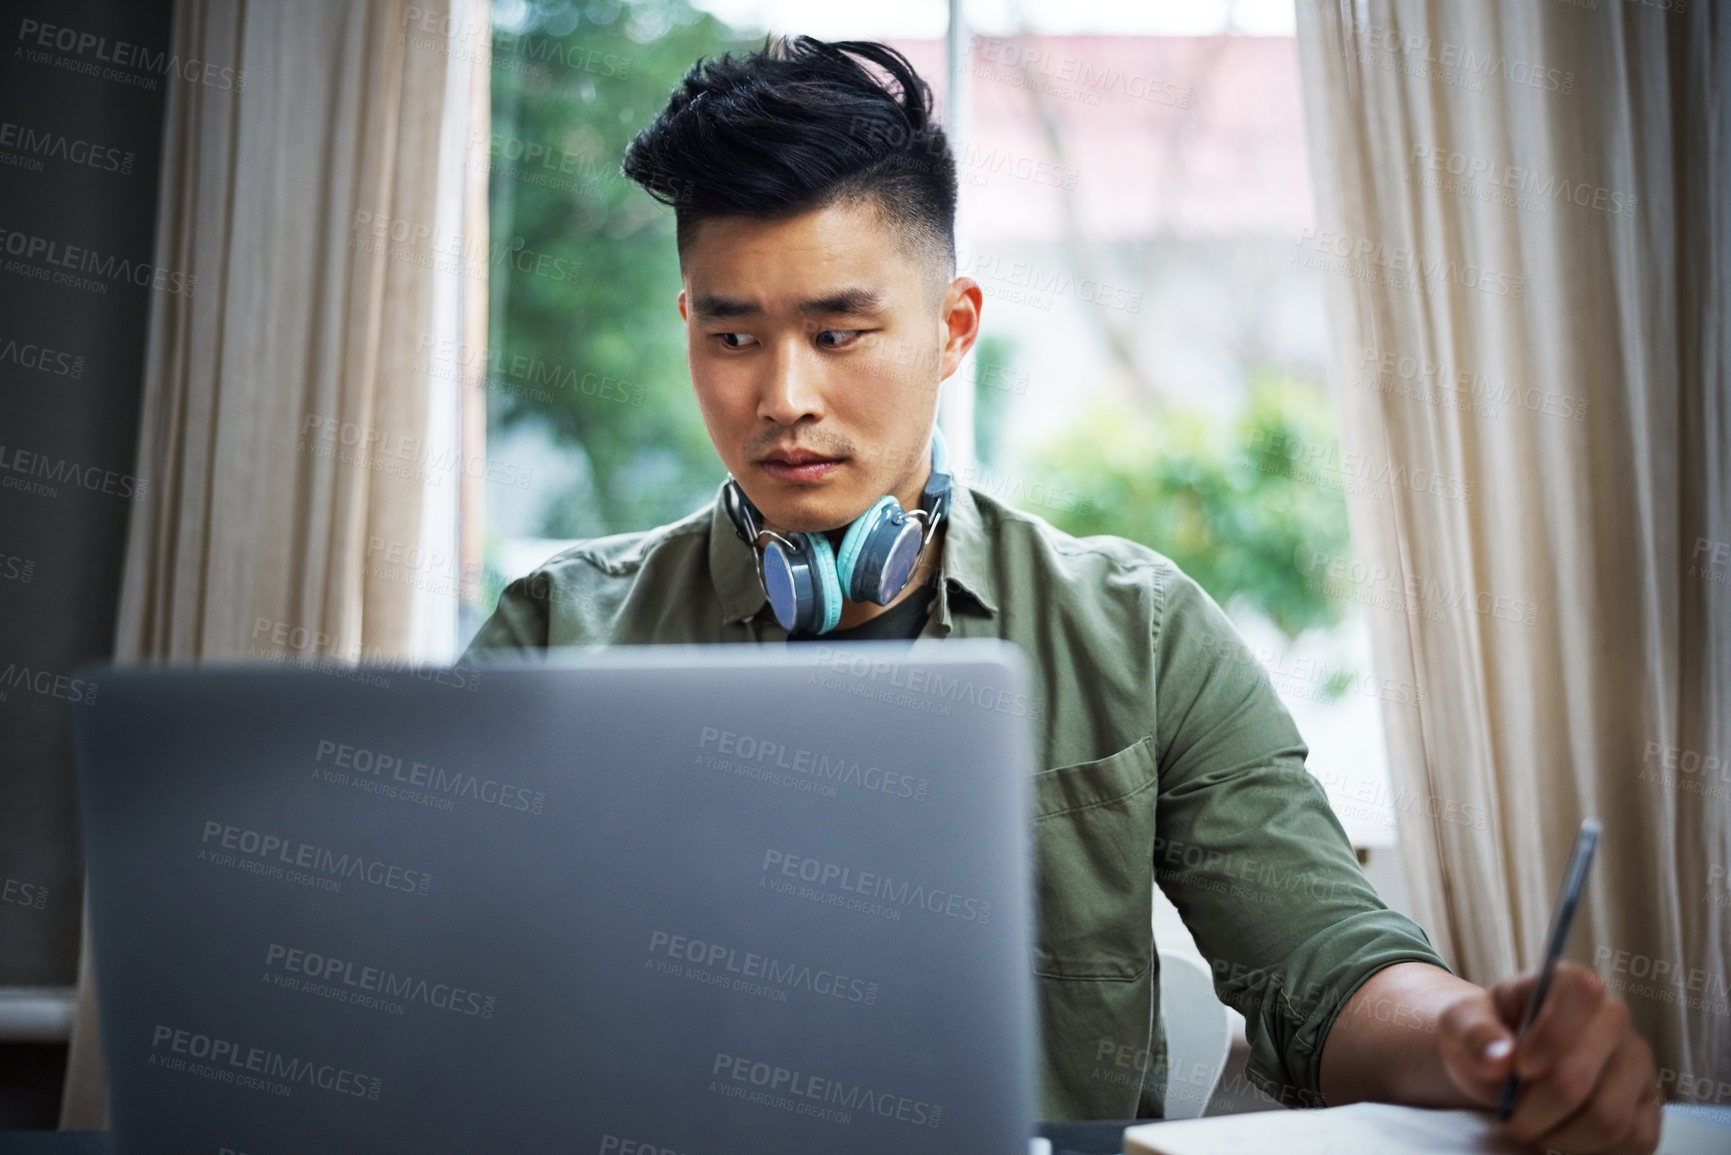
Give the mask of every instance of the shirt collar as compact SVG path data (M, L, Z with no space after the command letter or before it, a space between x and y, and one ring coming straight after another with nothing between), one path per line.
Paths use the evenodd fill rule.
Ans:
M940 571L945 592L958 589L988 616L996 616L998 595L992 558L992 544L971 487L953 478Z
M997 613L997 590L992 571L989 539L970 486L952 480L950 507L944 523L939 606L947 626L950 591L959 591L989 617ZM726 512L724 497L725 480L717 491L711 514L708 566L724 623L749 620L765 608L767 601L758 576L752 547L741 540Z
M750 620L766 605L767 600L758 577L752 547L742 541L727 513L724 497L726 481L718 489L713 504L709 540L709 569L724 623Z

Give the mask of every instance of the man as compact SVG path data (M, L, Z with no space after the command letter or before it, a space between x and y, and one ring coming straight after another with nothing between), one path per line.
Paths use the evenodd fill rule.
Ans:
M1485 990L1451 975L1418 927L1377 900L1304 760L1308 751L1262 672L1217 605L1161 554L1115 537L1075 538L957 483L906 585L885 603L833 594L800 629L783 573L774 606L765 604L771 566L823 551L821 543L791 549L805 533L847 553L846 528L888 495L911 511L926 497L939 388L977 339L983 296L975 280L954 276L955 167L925 85L899 53L869 41L829 44L805 38L693 67L661 116L627 148L623 171L674 209L691 377L713 445L760 520L737 522L723 487L713 505L663 527L580 543L507 589L467 655L583 644L820 642L843 647L852 638L1002 637L1018 643L1032 663L1039 905L1035 964L1040 1008L1042 1114L1049 1118L1158 1116L1166 1078L1150 911L1154 880L1171 896L1213 966L1218 995L1246 1015L1252 1080L1290 1106L1376 1099L1437 1106L1493 1106L1512 1068L1525 1079L1510 1134L1570 1152L1651 1152L1660 1115L1652 1053L1591 970L1565 965L1528 1040L1512 1045L1532 974ZM1117 1075L1126 1053L1146 1060L1129 1086Z

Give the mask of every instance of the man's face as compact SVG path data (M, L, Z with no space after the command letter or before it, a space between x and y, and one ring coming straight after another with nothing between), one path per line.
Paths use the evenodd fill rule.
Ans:
M886 493L908 507L914 506L929 472L929 440L941 382L952 374L977 335L981 293L971 278L957 278L940 291L932 269L903 251L870 203L838 204L776 222L730 217L702 221L685 251L679 309L687 323L689 369L707 429L720 457L771 526L786 531L814 532L845 526Z

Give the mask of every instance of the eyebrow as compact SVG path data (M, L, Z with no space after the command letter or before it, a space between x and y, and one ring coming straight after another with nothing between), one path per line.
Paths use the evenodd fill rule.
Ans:
M871 317L880 314L883 305L882 296L877 291L856 287L847 287L822 296L801 301L796 308L800 315L837 315ZM758 303L712 294L702 294L694 301L693 316L711 320L761 316L764 311Z

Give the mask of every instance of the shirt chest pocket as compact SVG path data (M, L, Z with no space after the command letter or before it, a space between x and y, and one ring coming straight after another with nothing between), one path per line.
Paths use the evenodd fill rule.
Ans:
M1158 770L1152 735L1103 759L1043 771L1033 778L1038 903L1036 974L1058 978L1131 980L1148 969L1152 950L1152 857L1155 837Z

